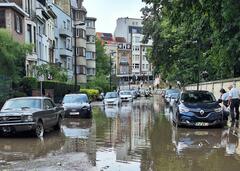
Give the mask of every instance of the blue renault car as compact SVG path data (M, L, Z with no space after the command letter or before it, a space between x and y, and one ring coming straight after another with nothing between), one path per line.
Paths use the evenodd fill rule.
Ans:
M213 94L207 91L183 91L180 95L179 99L177 99L173 106L173 114L172 118L173 122L177 127L182 126L200 127L213 126L218 126L222 127L226 124L228 117L228 113L222 109L222 108L216 100Z

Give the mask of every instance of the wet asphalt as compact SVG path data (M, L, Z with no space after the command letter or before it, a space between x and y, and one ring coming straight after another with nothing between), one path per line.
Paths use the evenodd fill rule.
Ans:
M222 128L210 128L200 129L178 128L174 127L171 121L171 112L164 104L162 99L158 96L147 98L143 97L136 100L132 103L125 103L120 107L103 107L101 102L93 104L93 119L65 119L60 132L50 131L46 133L43 139L37 139L30 136L20 134L13 136L0 136L0 170L7 170L60 171L65 170L72 171L140 171L200 171L204 170L229 171L236 171L240 170L240 136L239 129L235 125Z

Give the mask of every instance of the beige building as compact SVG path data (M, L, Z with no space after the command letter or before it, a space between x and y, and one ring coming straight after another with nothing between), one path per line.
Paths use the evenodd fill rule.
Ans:
M24 43L25 41L25 17L28 17L28 14L23 10L15 3L5 3L1 1L0 6L0 28L6 28L10 33L15 40L21 43Z
M85 22L86 26L86 38L87 42L86 47L86 60L87 76L87 80L89 81L94 78L94 77L96 74L96 46L95 42L96 38L96 33L95 26L96 18L91 17L87 17Z

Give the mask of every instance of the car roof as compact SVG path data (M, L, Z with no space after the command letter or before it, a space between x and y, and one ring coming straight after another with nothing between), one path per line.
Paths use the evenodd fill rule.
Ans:
M204 93L211 93L209 91L203 90L185 90L187 91L183 91L183 93L197 93L195 92Z
M74 94L65 94L65 96L77 96L82 95L87 96L87 94L82 93L76 94L78 93Z
M16 100L29 99L35 99L39 100L50 99L49 97L41 96L33 96L29 97L24 97L12 98L8 100Z

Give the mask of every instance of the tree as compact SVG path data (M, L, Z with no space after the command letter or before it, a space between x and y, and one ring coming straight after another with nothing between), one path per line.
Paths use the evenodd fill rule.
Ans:
M109 84L110 68L110 58L106 53L104 47L104 46L101 41L97 39L96 42L96 75L94 79L88 83L88 87L91 88L97 88L101 89L106 92L107 91L109 91Z
M212 80L221 79L240 76L240 71L239 67L240 61L240 31L239 27L240 15L240 3L236 0L154 0L143 0L148 5L142 9L144 20L144 27L145 41L150 36L153 40L153 50L149 58L154 65L157 72L161 73L163 78L170 81L180 81L186 84L197 82L198 66L203 71L207 71L209 76L207 79Z
M67 73L66 69L62 68L61 67L56 65L57 64L43 64L39 66L36 66L37 75L38 77L40 76L44 76L45 79L49 79L61 82L67 82L68 78L67 77Z
M0 75L4 75L8 77L13 80L17 80L22 77L25 76L25 64L26 54L32 51L32 47L31 45L21 44L15 41L14 41L12 37L8 31L4 29L0 29L0 69Z

